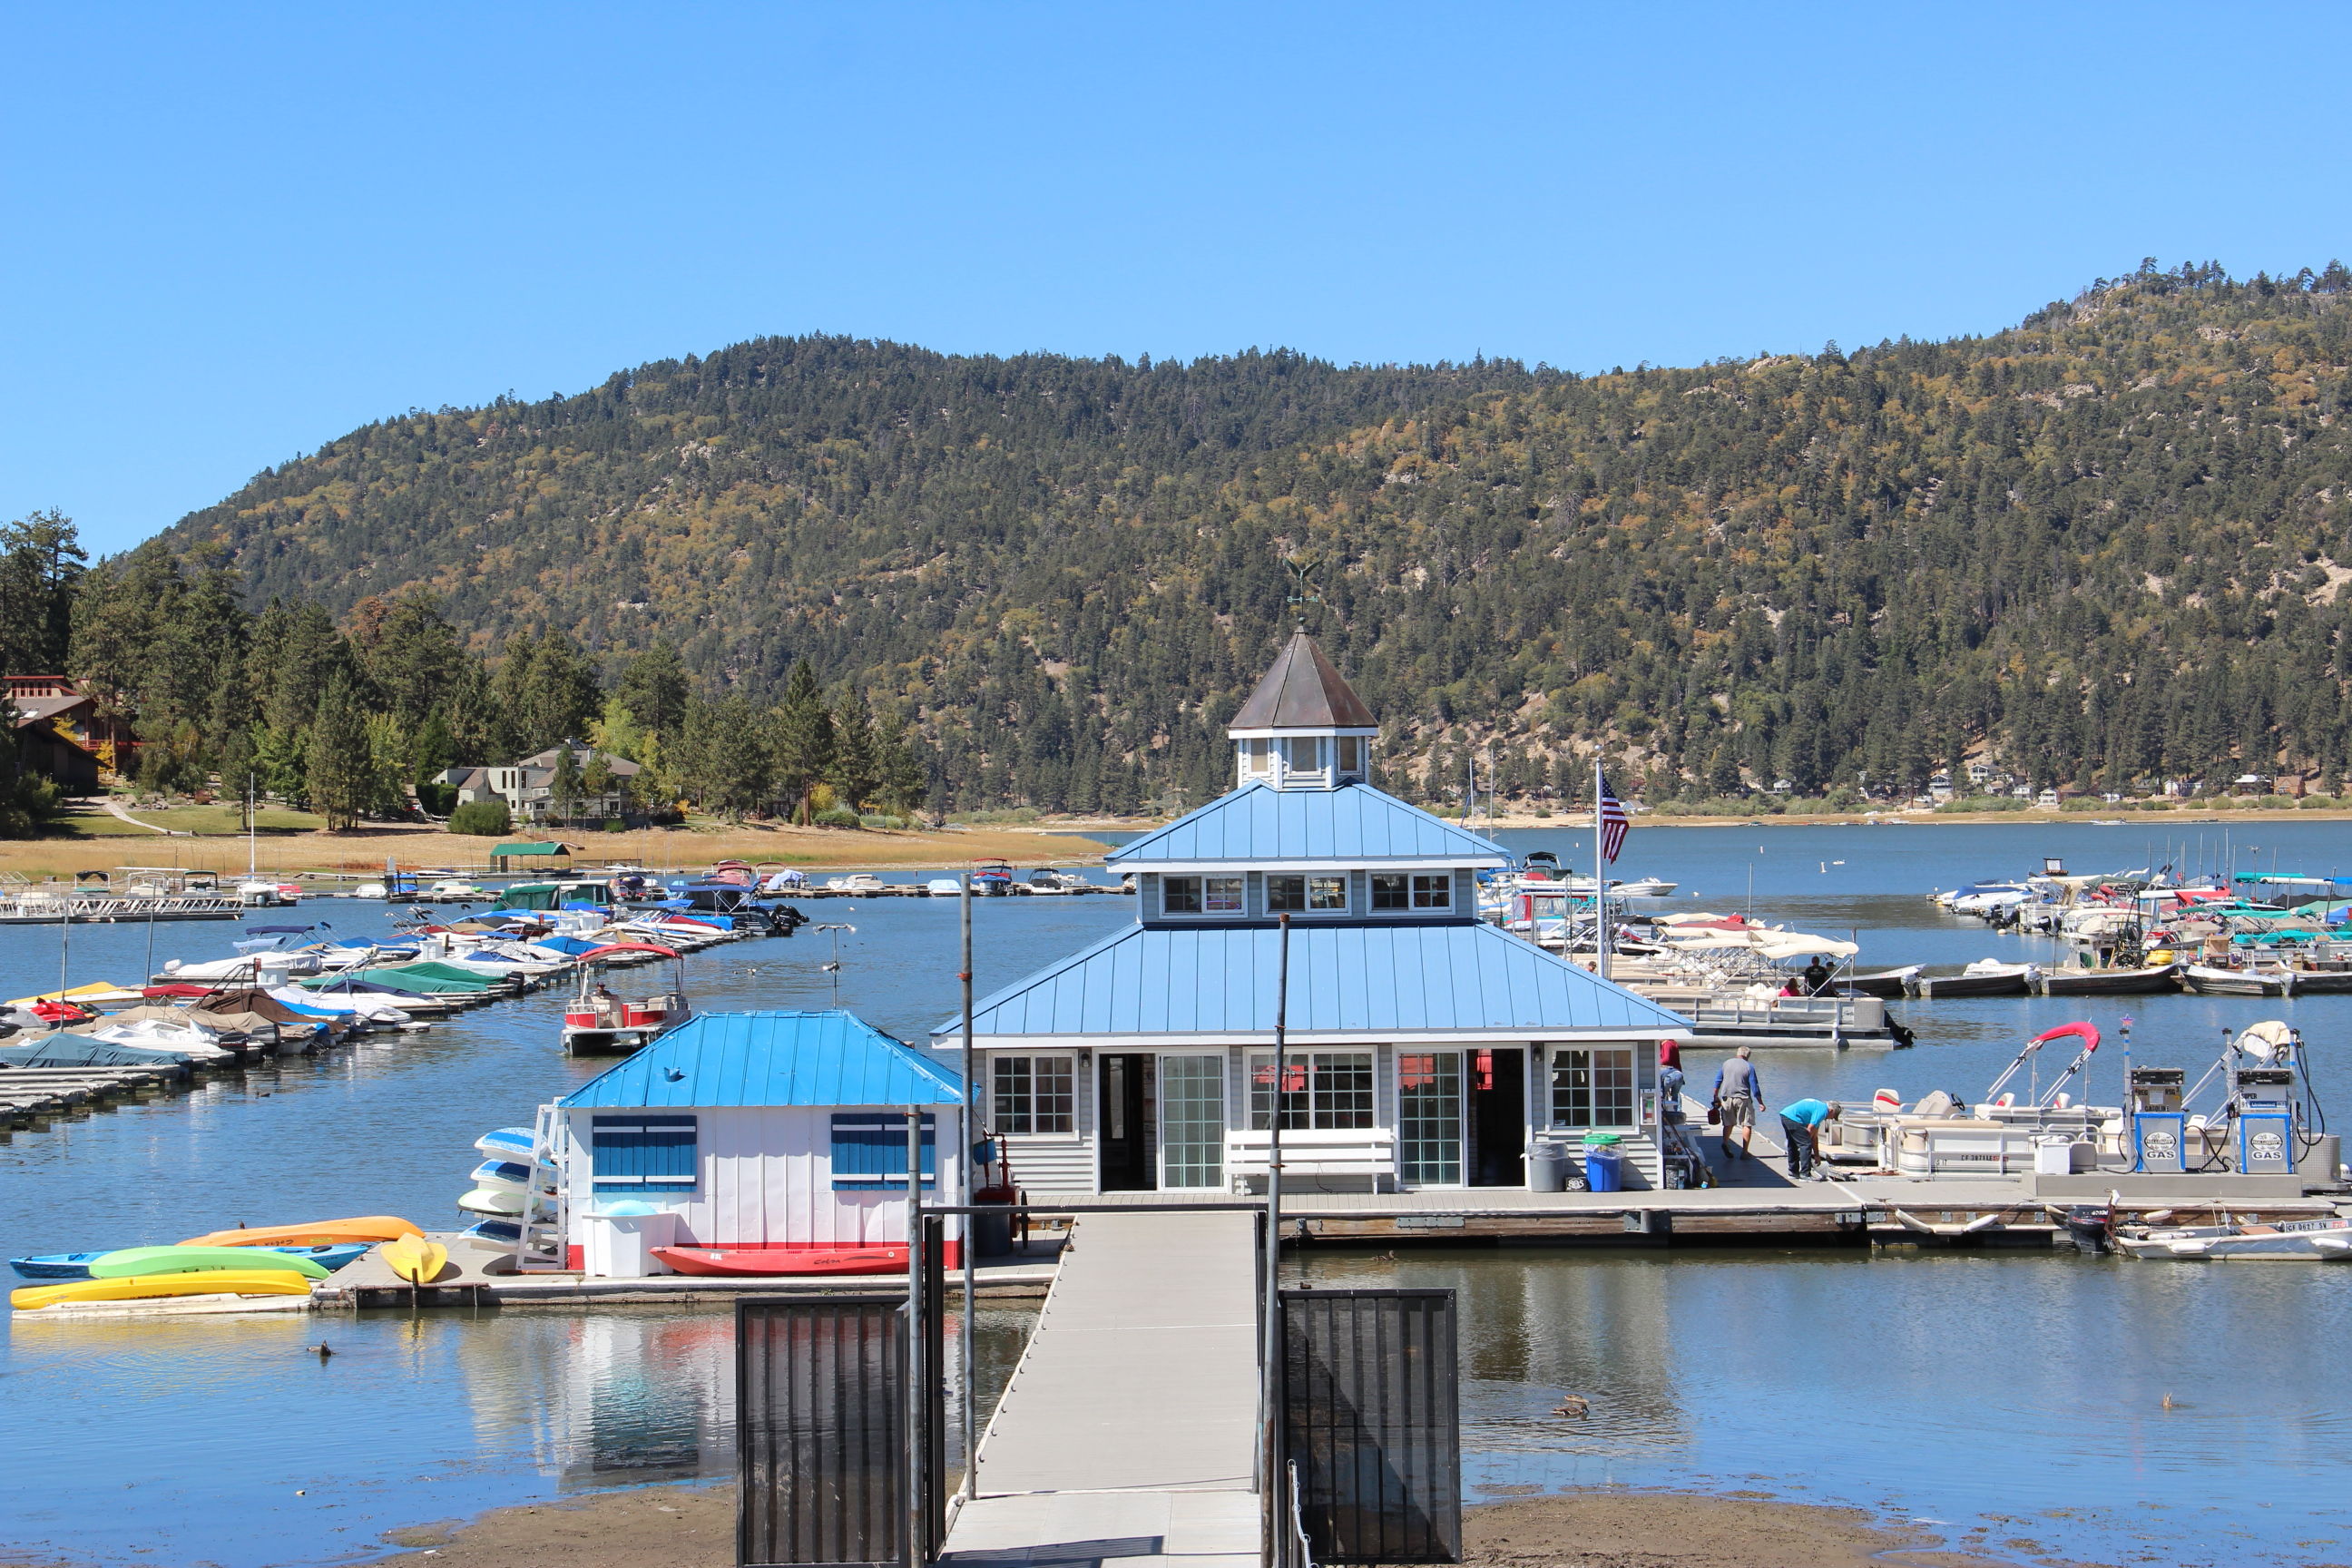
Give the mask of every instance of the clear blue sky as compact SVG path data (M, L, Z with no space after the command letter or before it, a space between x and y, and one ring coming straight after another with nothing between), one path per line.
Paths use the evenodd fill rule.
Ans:
M102 550L122 549L273 463L388 412L589 386L616 368L772 332L838 331L960 350L1188 356L1274 344L1349 362L1507 355L1581 369L1989 331L2148 256L2289 271L2352 252L2352 179L2342 140L2352 11L2341 6L1994 5L17 5L0 11L0 518L58 506Z

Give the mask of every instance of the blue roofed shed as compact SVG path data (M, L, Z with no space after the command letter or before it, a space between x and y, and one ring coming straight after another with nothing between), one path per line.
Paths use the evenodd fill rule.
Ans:
M569 1217L626 1198L677 1215L675 1243L698 1255L716 1249L838 1250L904 1246L908 1187L906 1108L922 1106L921 1186L933 1202L955 1203L962 1080L941 1063L843 1010L700 1014L554 1103L557 1152ZM576 1263L584 1260L584 1216L567 1221L567 1244Z

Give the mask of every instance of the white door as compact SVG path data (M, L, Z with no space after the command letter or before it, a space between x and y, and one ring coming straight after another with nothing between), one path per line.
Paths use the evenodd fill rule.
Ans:
M1226 1127L1223 1093L1224 1058L1220 1055L1162 1055L1158 1061L1159 1129L1162 1189L1220 1189L1224 1184L1223 1159Z

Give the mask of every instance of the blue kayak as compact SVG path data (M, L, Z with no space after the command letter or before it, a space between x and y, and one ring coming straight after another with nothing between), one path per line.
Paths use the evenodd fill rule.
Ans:
M110 1249L97 1250L14 1258L8 1264L23 1279L50 1280L89 1279L89 1264ZM263 1254L281 1253L303 1257L331 1272L352 1261L369 1249L369 1243L341 1243L338 1244L252 1248L257 1267L263 1265Z

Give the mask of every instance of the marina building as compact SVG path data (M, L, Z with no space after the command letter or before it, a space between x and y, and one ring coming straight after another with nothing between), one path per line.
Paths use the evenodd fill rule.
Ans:
M975 1004L974 1036L984 1124L1004 1142L1013 1182L1031 1194L1263 1189L1273 1117L1281 1116L1286 1188L1340 1192L1527 1185L1526 1157L1538 1139L1580 1147L1587 1133L1616 1137L1631 1185L1661 1185L1657 1047L1690 1034L1686 1019L1479 920L1475 876L1510 863L1497 845L1382 792L1368 781L1378 721L1305 632L1293 637L1231 722L1235 788L1106 858L1138 881L1136 922ZM1286 1048L1279 1072L1273 1058L1278 995L1286 1008ZM960 1045L960 1019L935 1029L935 1046ZM1283 915L1290 917L1286 988L1281 984Z

